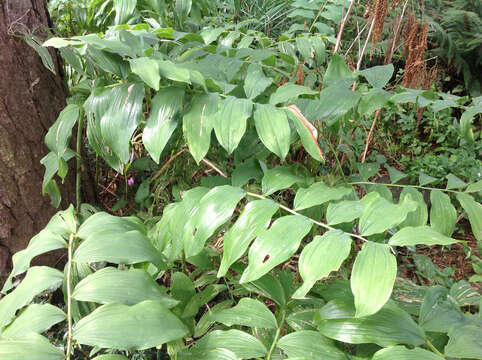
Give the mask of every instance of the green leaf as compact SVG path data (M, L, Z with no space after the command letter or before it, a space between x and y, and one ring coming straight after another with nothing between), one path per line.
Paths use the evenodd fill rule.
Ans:
M419 184L420 186L424 186L428 184L432 183L437 180L439 179L435 178L423 173L424 172L420 172L419 175Z
M410 315L391 302L387 303L382 309L375 314L364 318L356 318L352 317L355 311L352 305L349 305L338 300L334 300L326 304L314 318L320 332L327 337L343 342L353 344L375 343L383 347L392 346L402 344L417 346L421 345L425 343L425 335L423 331L413 320ZM330 311L325 311L324 308L330 308Z
M244 284L243 285L248 291L256 293L268 298L272 300L279 305L285 305L287 301L285 292L282 285L278 278L273 275L268 273L257 280L253 282Z
M219 96L211 94L209 95L195 95L191 101L191 109L184 115L183 122L183 132L187 142L189 149L195 160L198 164L202 160L209 150L211 135L212 130L214 126L214 117L218 110Z
M184 90L180 88L169 87L158 92L151 102L150 116L144 129L142 139L145 147L154 161L159 164L161 154L175 129L177 128L178 122L175 117L181 111L183 106Z
M254 120L257 132L262 142L270 151L274 153L283 160L284 160L289 150L291 131L286 114L284 111L269 104L257 104L254 113Z
M455 228L456 223L457 219L457 212L452 204L449 196L445 194L439 190L435 189L431 191L430 198L431 205L430 214L430 223L432 228L438 232L447 236L451 236Z
M404 221L409 213L417 209L417 203L408 197L402 202L398 204L393 204L381 196L373 201L368 203L363 212L360 218L359 225L361 235L367 236L379 233L382 233L398 225Z
M354 263L350 282L355 301L356 313L357 318L365 317L376 313L383 307L390 297L396 277L397 269L397 264L395 256L391 253L388 245L371 242L365 242L362 249L358 254Z
M206 360L235 360L239 359L234 352L224 348L211 348L207 349L199 348L200 349L194 348L190 348L192 349L180 351L177 355L177 359L180 360L201 359Z
M59 170L59 164L61 161L54 152L49 152L46 156L41 159L40 162L45 168L44 178L42 184L42 195L49 194L51 200L52 206L56 207L57 209L60 204L61 198L60 191L56 183L53 179ZM69 160L74 156L73 152L67 151L63 159L65 162Z
M292 120L299 135L302 143L305 148L310 155L315 159L321 162L325 162L325 156L319 145L318 140L318 132L316 128L305 118L299 109L296 105L291 105L285 108L289 110L288 115Z
M89 61L87 64L92 66L95 65L96 70L104 76L109 75L104 73L105 72L116 75L121 78L126 78L129 71L129 66L128 62L123 60L122 56L108 51L99 49L95 46L87 46L87 58Z
M270 222L271 218L278 209L279 205L271 200L259 200L253 201L247 204L244 210L236 222L225 234L223 240L223 255L217 276L220 277L225 275L231 265L244 254L251 241L267 228Z
M312 48L310 38L306 37L296 37L295 42L296 40L296 46L301 55L303 59L311 59L313 56L312 52Z
M226 289L225 285L216 284L212 284L207 286L201 291L199 293L195 293L189 300L186 305L182 314L182 318L187 318L194 317L198 314L200 307L206 304L212 300L220 293Z
M106 267L88 276L78 283L73 292L72 297L79 301L87 301L105 304L111 302L118 302L127 305L134 305L143 301L148 300L157 301L167 308L172 308L179 302L167 296L161 288L145 270L137 269L133 269L125 271L111 267Z
M137 0L114 0L113 2L114 9L116 13L115 20L115 24L117 25L126 23L127 21L132 15L136 8Z
M478 306L482 299L482 295L475 289L465 280L462 280L457 282L451 286L449 294L456 302L460 306ZM476 269L480 269L482 264L482 260L477 261L473 258L471 259L475 260L472 265L475 272L481 272Z
M405 246L426 245L430 246L435 245L449 245L457 242L457 240L453 239L442 234L438 232L432 228L428 226L424 226L412 227L408 226L400 230L391 237L388 244L395 246Z
M167 257L171 263L176 260L180 259L183 248L183 243L184 229L186 225L199 209L201 198L210 190L202 187L198 187L184 192L181 203L173 204L172 214L165 218L163 217L159 223L160 228L159 239L160 243L164 244L163 248L163 252ZM169 211L165 214L168 215Z
M220 102L220 108L218 112L214 117L214 130L217 138L221 146L230 154L237 148L246 130L247 120L251 115L252 107L252 101L244 99L239 99L230 95L228 98Z
M463 325L469 321L467 319L454 299L449 295L449 291L445 288L441 286L431 286L426 292L420 309L419 318L419 325L426 331L431 331L441 333L445 333L455 326Z
M264 174L262 181L262 190L265 195L270 195L277 191L284 189L289 188L295 183L299 183L304 181L304 179L296 175L293 171L293 169L285 166L280 166L267 170Z
M366 205L360 201L350 201L346 200L337 203L331 202L328 205L326 216L327 223L330 225L334 225L342 223L350 222L361 216L362 212Z
M260 167L259 163L255 158L251 158L236 166L232 174L232 186L242 187L247 184L248 184L251 179L260 180L263 176L263 172Z
M249 264L243 273L239 283L251 282L258 279L271 270L271 269L289 259L295 253L299 246L301 241L308 233L312 226L310 220L302 216L290 215L279 218L275 221L268 230L260 234L253 243L250 248L248 256Z
M271 311L264 304L257 300L249 298L242 298L236 306L231 308L222 310L211 315L210 319L224 324L229 327L236 325L260 328L276 328L277 324L276 319Z
M140 204L144 201L149 198L150 193L149 188L150 184L150 180L149 179L145 179L139 186L136 192L135 197L135 202L139 204Z
M46 47L50 47L61 48L69 46L83 45L85 43L79 39L71 38L73 39L68 39L56 37L52 37L44 42L42 46Z
M69 145L70 139L72 135L72 130L78 119L80 114L80 106L73 104L68 104L61 112L55 123L50 128L45 138L45 143L50 150L56 154L58 158L62 158L67 150Z
M394 346L377 351L373 356L372 360L443 360L443 358L433 353L426 350L420 348L408 349L403 346Z
M377 110L385 107L389 101L391 93L381 89L376 88L370 90L365 94L361 98L358 106L357 111L360 115L369 116L373 114Z
M2 331L1 339L19 339L23 338L30 333L41 333L49 329L54 325L66 319L65 313L59 308L49 304L31 304L19 313L14 321Z
M322 182L318 182L313 184L307 188L302 188L297 191L294 201L294 209L298 211L315 206L320 205L326 202L331 201L338 200L350 194L353 190L351 187L329 187Z
M473 120L476 115L482 112L482 106L478 105L476 106L471 106L466 108L460 119L460 131L464 139L469 143L474 143L474 135L472 125Z
M205 334L211 328L215 321L213 320L212 316L222 310L230 308L234 302L231 300L226 300L216 304L212 307L208 308L206 312L202 316L197 323L195 329L194 333L194 337L198 338Z
M13 269L6 281L2 290L4 294L12 288L12 278L26 271L29 267L32 259L37 256L50 251L68 247L67 244L61 236L53 233L48 228L44 229L38 234L31 239L27 247L27 248L16 253L12 256Z
M164 260L160 253L153 246L145 234L137 230L125 231L122 229L108 229L104 230L99 230L89 235L80 245L76 250L74 254L74 260L78 262L84 262L89 263L103 261L119 264L134 264L147 261L151 262L160 268L165 268Z
M181 22L185 21L185 20L191 11L192 5L192 0L176 0L175 3L175 11Z
M306 245L301 253L298 266L300 274L304 282L302 286L293 294L293 298L304 298L316 281L328 276L333 271L337 271L345 259L349 256L351 247L351 239L345 232L338 230L332 230L327 232L322 236L316 236L310 243ZM324 262L319 260L324 258Z
M294 99L302 95L314 95L319 93L309 88L309 87L298 85L291 83L287 83L277 88L274 94L271 95L270 100L270 104L275 105L286 102L289 100Z
M467 187L465 191L466 193L481 192L482 190L482 180L480 180L475 183L471 184Z
M72 300L71 314L74 322L76 322L85 316L89 314L97 308L97 304L90 302L81 302L74 300ZM84 263L73 262L71 269L71 290L83 279L93 273L92 270L88 264ZM67 282L65 281L63 282L62 291L65 293L67 290Z
M447 189L459 189L463 188L467 186L467 183L466 183L459 178L452 174L450 174L446 176L447 180Z
M244 191L238 188L227 185L223 185L212 189L202 198L199 205L199 209L189 220L184 230L184 235L183 239L184 249L187 257L193 256L199 254L202 250L207 239L213 234L215 230L230 218L238 203L245 195Z
M328 339L316 331L305 330L291 333L282 337L278 342L277 346L289 357L303 357L309 354L309 358L313 359L340 360L345 360L346 356L342 351L337 348L332 340Z
M459 202L464 209L467 213L472 230L475 237L478 241L482 240L482 205L474 200L473 197L466 194L459 193L456 196Z
M428 210L423 195L417 190L413 188L409 187L404 187L400 195L399 203L403 203L407 198L416 202L417 206L416 210L408 213L406 219L400 225L400 227L412 226L413 227L422 226L426 225L428 218Z
M175 299L180 301L177 307L183 310L186 305L196 293L195 288L193 283L189 277L183 273L179 272L174 272L171 277L171 294Z
M147 57L140 57L142 58L130 59L129 61L132 72L137 75L149 86L157 91L159 90L160 78L160 74L159 70L158 61Z
M324 42L322 38L318 36L313 36L315 37L311 37L311 41L315 59L318 63L324 63L327 55L325 42Z
M191 74L189 70L180 66L180 65L174 63L168 60L163 61L157 61L160 73L163 77L173 81L177 81L190 84Z
M192 349L195 352L203 352L223 348L231 351L240 359L249 359L262 357L266 354L267 350L263 344L258 339L251 335L239 330L230 330L226 331L216 330L210 332L200 339Z
M381 196L376 192L370 192L361 200L351 201L347 200L336 203L330 202L327 209L326 218L328 225L334 225L342 223L350 222L360 217L367 204L379 198Z
M252 63L248 68L246 77L244 81L244 89L246 96L250 99L254 99L265 91L272 83L272 78L266 77L260 65Z
M334 54L331 58L323 78L323 82L324 86L330 86L342 80L349 79L347 80L355 79L356 75L353 72L345 63L342 57L338 54Z
M65 355L61 349L52 345L45 337L35 333L30 333L21 339L9 340L0 340L0 360L23 360L27 359L32 360L65 360Z
M110 303L102 306L76 323L73 329L73 337L79 344L124 350L140 350L150 348L174 340L181 338L187 333L187 329L181 321L159 302L153 301L144 301L133 306L129 306L117 303Z
M92 359L93 360L129 360L128 358L123 355L115 354L102 354L104 355L100 355Z
M87 136L89 143L98 155L104 159L107 163L109 165L119 172L123 171L122 163L119 159L117 155L113 153L111 149L106 145L102 134L100 122L103 116L109 108L113 95L117 91L116 88L94 88L89 97L84 104L88 121L87 126Z
M226 29L223 27L219 27L217 28L211 28L205 29L200 32L200 34L203 38L206 45L210 44L218 38Z
M55 289L60 286L64 278L64 274L58 270L49 267L41 266L35 266L30 268L22 282L11 292L0 300L0 328L8 324L14 317L17 310L30 303L35 296L41 292L50 289Z
M316 108L314 111L319 119L326 122L328 125L332 125L354 107L358 102L361 96L360 93L349 90L342 86L332 86L322 90L320 94L320 99L316 103Z
M103 139L121 161L124 164L128 164L130 157L129 144L132 135L136 129L140 121L142 114L142 105L144 97L144 86L140 83L126 83L112 89L112 91L109 96L109 107L100 120L100 126Z
M146 228L139 218L133 216L129 217L120 217L109 214L105 212L98 212L87 219L80 227L77 233L78 237L85 240L94 233L101 231L117 231L120 233L131 231L138 231L142 233L146 233Z
M476 324L469 324L462 326L453 328L448 334L449 340L445 348L445 355L450 357L461 358L482 359L482 345L480 341L482 337L482 328Z
M365 77L372 87L377 88L382 88L388 83L392 76L394 71L394 67L393 64L387 64L389 65L375 66L358 72Z

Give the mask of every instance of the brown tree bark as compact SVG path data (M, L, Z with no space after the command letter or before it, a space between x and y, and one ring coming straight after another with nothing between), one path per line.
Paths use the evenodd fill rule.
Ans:
M0 280L6 276L11 266L11 255L26 247L30 239L45 226L56 210L50 203L49 197L41 195L41 187L44 169L39 160L49 152L44 144L44 136L65 104L66 93L62 77L59 59L54 51L51 52L55 67L56 75L44 67L38 54L19 37L11 35L20 29L35 32L50 24L45 0L0 0ZM74 185L74 176L69 176L62 187L63 199L63 207L69 202L73 202L75 196ZM40 263L54 265L58 258L58 253L41 258Z

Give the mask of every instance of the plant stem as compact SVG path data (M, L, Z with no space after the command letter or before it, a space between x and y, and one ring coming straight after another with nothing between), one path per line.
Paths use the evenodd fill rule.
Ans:
M271 360L271 357L273 352L276 347L281 331L281 330L283 327L285 319L285 311L283 308L281 311L281 319L276 331L275 336L273 340L273 342L267 354L266 359L267 360Z
M352 0L350 4L346 14L341 20L339 31L337 37L336 42L333 52L334 55L338 50L340 46L342 36L345 25L348 18L352 9L355 0Z
M312 22L309 28L308 32L312 33L311 32L316 22L321 15L321 14L325 7L328 1L329 0L326 0L322 5L315 18Z
M67 285L67 318L68 324L67 343L66 356L66 360L70 360L72 344L72 326L71 303L71 278L72 256L72 250L74 234L70 234L69 238L68 249L67 277L66 281Z
M429 340L430 339L426 339L426 344L432 352L433 352L439 356L445 359L446 358L444 354L443 354L439 351L438 350Z
M283 205L278 203L279 207L284 210L294 215L300 216L304 216L305 217L313 223L319 226L329 230L338 230L326 224L305 216L301 214L296 211L289 208ZM248 192L246 192L247 195L260 199L266 199L268 198L264 196L259 194ZM369 241L368 240L361 236L353 233L346 233L351 236L361 240L365 242Z
M346 181L345 174L344 174L342 166L340 161L339 160L335 150L333 146L330 142L331 141L326 141L326 142L333 153L340 173L345 183Z
M78 214L80 211L80 207L82 199L81 198L81 192L82 158L82 147L83 125L84 112L85 111L81 110L79 116L77 127L76 152L77 150L76 165L76 210Z
M375 125L379 116L380 112L381 109L377 109L373 120L366 140L366 145L363 153L361 159L361 160L362 165L365 161L367 153L369 148L370 142Z
M439 190L444 192L457 193L462 193L459 191L451 190L447 189L443 189L427 187L414 185L393 184L391 183L387 184L385 183L365 182L349 182L348 185L381 185L395 187L400 187L405 188L403 187L408 187L426 190Z

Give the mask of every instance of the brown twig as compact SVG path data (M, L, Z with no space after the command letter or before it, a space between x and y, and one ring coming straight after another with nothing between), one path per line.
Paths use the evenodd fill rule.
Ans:
M206 159L202 159L202 161L214 170L220 175L225 178L229 177L224 173L214 164L208 160Z
M342 17L340 24L340 28L337 37L335 47L333 51L333 55L334 54L338 51L339 47L340 47L342 34L347 20L349 16L355 1L356 0L351 0L351 2L346 14L344 17Z
M169 158L164 164L159 171L158 170L152 178L151 178L149 182L150 184L162 174L167 168L172 161L184 152L186 151L186 149L182 149L174 155Z
M387 64L391 63L393 55L395 51L396 43L397 42L399 33L401 28L402 20L404 16L407 4L408 4L408 0L406 0L402 10L402 12L398 20L397 21L393 39L391 46L390 52L388 53L386 57L385 64Z
M362 50L359 56L357 63L356 69L357 71L360 69L362 60L372 33L374 26L375 22L375 18L373 18L367 37ZM352 87L352 91L354 91L356 87L356 82L355 80Z
M361 162L364 163L365 161L369 146L372 134L377 120L379 116L380 112L381 109L377 109L375 114L368 136L367 136L365 149L363 153L361 158Z

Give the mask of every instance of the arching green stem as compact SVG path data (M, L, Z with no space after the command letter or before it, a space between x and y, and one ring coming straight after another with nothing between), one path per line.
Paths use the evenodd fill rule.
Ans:
M272 344L267 354L266 359L267 360L271 360L272 355L274 350L275 350L281 331L284 325L285 317L285 310L283 309L281 309L281 316L280 321L277 328Z
M72 251L74 236L74 234L70 234L68 246L68 254L67 273L66 277L67 299L67 319L68 323L67 342L66 356L66 360L70 360L72 344L72 318L71 309L72 305L71 294L71 279L72 257Z
M426 190L439 190L444 192L457 193L462 193L459 191L451 190L447 189L443 189L427 187L415 185L394 184L390 183L388 184L384 183L366 182L350 182L346 184L353 185L380 185L394 187L400 187L405 188L405 187L421 189Z
M329 230L337 230L337 229L326 224L305 216L292 209L289 208L283 205L278 203L281 209L282 209L294 215L301 216L303 216L310 220L313 223L319 226ZM246 192L247 195L260 199L266 199L268 198L264 196L259 194L248 192ZM361 236L357 234L351 233L346 233L349 235L353 237L361 240L365 242L369 241L368 240Z
M76 159L76 212L79 213L80 211L80 206L82 201L81 194L82 169L82 149L83 129L83 125L84 113L83 108L80 112L77 127L76 150L77 154Z

